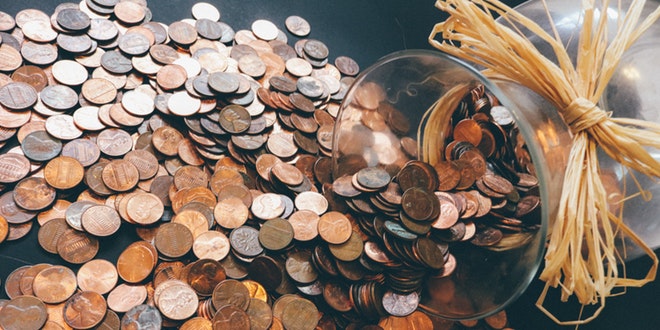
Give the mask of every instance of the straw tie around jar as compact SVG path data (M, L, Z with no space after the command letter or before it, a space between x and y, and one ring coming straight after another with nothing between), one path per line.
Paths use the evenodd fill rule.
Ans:
M574 133L557 216L552 228L545 257L545 268L540 277L547 284L536 305L556 322L564 325L588 323L602 311L607 297L613 295L612 290L618 287L641 286L655 279L658 263L658 259L652 249L623 222L623 202L632 196L614 201L610 200L602 178L598 159L600 150L626 168L640 191L636 194L646 199L649 193L642 189L634 174L635 170L656 181L660 174L660 164L646 148L660 149L660 124L632 118L613 118L593 102L601 98L624 53L660 16L660 6L646 16L642 16L645 0L632 0L627 9L619 2L613 5L622 13L618 17L614 37L608 41L608 15L599 15L608 11L609 1L601 1L602 6L596 6L596 0L581 0L582 7L576 61L572 60L553 22L546 1L542 0L552 31L548 32L537 23L497 0L437 0L436 7L450 15L446 20L435 25L428 39L432 45L442 51L486 68L483 73L488 77L513 81L529 88L554 104ZM591 316L580 320L561 322L542 306L549 286L561 288L563 301L574 294L582 304L602 304ZM619 273L618 264L625 258L618 254L615 242L627 238L644 251L653 263L645 277L641 279L630 279ZM544 56L524 34L523 30L549 46L556 59L556 63ZM621 211L615 214L607 207L617 203ZM511 27L506 26L495 20L494 16L498 16ZM444 40L435 40L438 35Z

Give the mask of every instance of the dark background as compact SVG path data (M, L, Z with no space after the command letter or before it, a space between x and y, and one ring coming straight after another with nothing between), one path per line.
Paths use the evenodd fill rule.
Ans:
M391 52L406 49L424 48L431 49L426 40L433 25L445 17L435 8L433 0L332 0L328 1L208 0L222 12L221 20L232 26L235 30L249 29L251 22L257 19L269 19L285 32L284 21L287 16L295 14L304 17L312 26L311 37L322 41L329 46L331 60L340 55L348 55L355 59L363 69L374 63L377 59ZM599 318L580 329L660 329L660 284L654 282L641 289L631 288L623 297L613 297L607 300L607 306ZM37 224L28 236L18 241L0 244L0 279L4 286L4 279L14 269L23 265L42 262L64 263L59 257L48 254L39 247L37 241ZM543 287L543 283L536 280L522 297L507 309L511 326L517 329L567 329L572 327L559 327L537 309L534 304ZM149 4L155 20L169 24L173 21L191 17L191 7L197 1L187 0L173 0L161 1L151 0ZM13 15L25 8L37 8L50 15L56 6L65 0L0 0L0 10ZM110 238L101 240L101 251L97 257L116 261L119 252L137 237L125 230ZM554 292L548 298L548 308L564 319L575 319L581 307L574 302L560 303L558 295ZM646 259L628 262L627 269L631 277L642 277L650 264ZM516 0L507 2L513 6L523 1ZM298 38L289 34L290 44ZM6 298L4 290L0 290L0 298Z

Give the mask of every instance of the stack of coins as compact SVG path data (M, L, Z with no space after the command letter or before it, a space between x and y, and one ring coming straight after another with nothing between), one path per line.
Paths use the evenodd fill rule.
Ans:
M340 103L360 68L350 57L338 56L331 65L329 49L321 41L307 38L311 31L309 23L299 16L290 16L283 25L298 40L289 47L286 33L267 20L256 20L249 29L235 31L220 19L220 10L205 2L192 7L192 18L167 25L153 21L145 1L88 0L62 4L50 16L37 9L25 9L13 17L0 12L0 141L6 149L0 157L0 243L25 237L37 219L39 245L47 252L59 255L67 266L40 264L16 268L3 283L9 300L0 300L0 327L4 329L137 328L179 327L185 329L295 329L449 327L453 324L418 311L420 285L427 269L450 274L451 255L445 245L420 234L410 235L403 219L423 227L434 222L444 204L432 195L433 189L418 189L417 168L429 170L423 163L408 164L393 181L394 169L366 168L353 177L332 178L332 132ZM397 133L409 130L399 113L392 110L384 119ZM112 238L133 231L139 239L123 249L112 245ZM112 262L96 258L99 249L122 250ZM433 203L428 210L406 206L406 201L426 199ZM402 194L400 186L407 170L411 172L411 192ZM481 180L495 193L504 194L497 178ZM378 209L385 215L401 218L401 223L379 216L368 222L362 214L373 214ZM410 157L416 153L412 139L401 142ZM371 94L365 93L363 103L373 107ZM509 221L498 221L499 225L519 227Z

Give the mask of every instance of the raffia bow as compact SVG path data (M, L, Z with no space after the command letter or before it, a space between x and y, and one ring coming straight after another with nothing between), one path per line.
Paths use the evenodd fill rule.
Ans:
M613 288L643 285L655 279L658 263L657 255L622 220L622 213L614 214L608 208L611 203L624 202L609 200L601 178L598 157L599 149L624 166L656 180L660 175L660 163L649 154L647 147L660 149L660 125L642 120L612 117L596 105L612 76L623 54L660 16L660 6L646 17L642 17L645 0L633 0L618 24L615 36L610 42L607 38L607 15L597 15L608 10L609 1L602 0L598 9L595 0L583 0L577 59L574 66L554 26L551 34L529 19L497 0L438 0L435 6L449 15L449 19L435 25L428 42L440 50L486 68L483 73L488 77L510 80L528 87L554 104L573 133L573 143L570 153L557 217L553 225L545 258L545 267L540 277L547 284L536 305L557 323L568 325L582 324L592 320L604 309L606 297L611 296ZM580 320L561 322L543 306L549 287L560 286L563 300L574 294L582 304L601 304L592 316ZM643 250L654 262L644 279L629 279L619 272L618 264L624 260L616 251L616 240L623 237L631 241ZM523 27L551 46L557 60L557 64L542 55L531 42L516 27ZM514 28L506 27L495 20L494 16L500 16ZM638 195L647 197L648 193L640 188ZM435 40L438 34L444 41ZM619 0L618 8L623 8Z

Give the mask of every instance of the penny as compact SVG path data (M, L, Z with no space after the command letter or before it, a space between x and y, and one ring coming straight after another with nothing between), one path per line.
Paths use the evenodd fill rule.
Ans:
M231 197L222 200L217 203L214 209L214 218L217 223L224 228L231 229L237 228L243 225L247 221L249 214L248 208L241 199L235 197ZM280 216L277 215L273 217Z
M283 133L273 133L269 135L267 143L267 147L270 152L276 156L285 159L291 157L297 153L298 149L293 140L293 136L289 134Z
M0 183L13 183L18 181L25 177L29 173L30 167L30 162L25 156L18 154L8 153L0 155Z
M169 258L177 258L182 256L189 252L192 247L194 240L192 232L185 226L179 223L165 223L158 228L155 240L155 246L158 252Z
M224 329L249 330L250 328L250 319L247 313L243 310L236 307L232 305L227 305L219 308L212 321L213 323L213 329Z
M168 30L168 34L172 40L178 44L183 45L189 45L195 42L197 38L197 32L193 26L181 21L170 24Z
M76 92L70 87L63 85L52 85L44 87L40 94L41 101L46 105L56 110L65 110L69 109L73 107L77 104L78 100L78 96Z
M250 227L246 226L242 226L233 230L232 230L229 236L230 242L233 249L235 251L240 255L248 258L255 257L263 253L263 248L260 244L258 238L259 233L257 229Z
M163 216L164 210L164 206L159 197L151 193L146 193L142 194L137 194L127 200L127 214L132 222L142 225L149 225L155 223Z
M77 86L83 84L86 80L88 76L87 70L80 64L74 61L70 60L60 60L53 64L52 69L52 73L55 79L59 82L65 85L72 86Z
M115 98L117 94L117 91L113 83L108 80L101 78L95 78L87 80L83 83L82 88L82 95L89 101L95 104L106 104L112 102Z
M291 224L286 220L280 218L276 218L268 221L262 225L259 231L259 241L264 248L274 251L278 251L287 247L292 241L294 237L294 230Z
M5 218L0 216L0 243L4 242L8 236L9 234L9 225Z
M70 229L64 232L57 243L57 253L66 261L75 264L82 264L94 258L99 248L99 243L97 239L85 233L80 232Z
M141 285L118 284L107 296L107 302L108 308L117 313L126 313L132 308L141 304L147 299L147 290L145 286Z
M270 306L265 302L256 298L252 298L250 301L249 306L246 312L250 321L250 329L256 330L261 329L265 330L270 329L272 322L273 315Z
M165 317L174 320L183 320L188 318L196 312L198 305L196 292L191 287L184 283L181 284L169 286L162 290L156 301L158 308Z
M48 182L42 178L36 177L28 177L18 182L14 188L13 193L13 198L16 205L28 211L36 211L44 209L54 202L56 195L56 191L46 183Z
M139 180L139 171L133 164L126 160L118 159L110 162L103 168L102 177L103 182L112 190L121 192L130 190L136 186Z
M352 229L350 222L343 214L335 211L324 213L320 218L318 224L318 232L322 239L327 242L333 244L341 244L347 241L351 237Z
M93 205L83 212L81 219L82 226L86 232L96 236L110 236L119 230L121 223L121 219L118 213L111 207L103 205Z
M225 259L230 251L230 242L226 235L217 231L208 231L197 236L194 240L192 248L196 257L200 259L210 259L218 261Z
M37 92L32 85L22 82L12 82L5 85L0 88L0 104L8 109L17 110L21 110L26 109L34 105L37 101Z
M361 187L364 187L368 189L380 189L386 186L390 183L391 178L389 174L383 169L379 167L368 167L361 170L356 173L356 178Z
M84 172L84 168L77 159L64 156L59 156L49 161L44 168L44 177L47 183L54 188L63 190L72 188L78 185L83 180Z
M121 328L126 329L146 329L161 328L163 321L161 315L157 308L149 305L142 304L133 307L121 318Z
M488 227L482 230L477 230L476 235L469 241L473 244L479 246L491 246L497 244L501 240L503 235L501 231L494 228Z
M108 51L102 55L101 62L101 66L106 70L111 73L116 74L126 74L130 72L133 68L131 60L126 57L118 51Z
M315 281L318 277L318 273L312 265L312 259L311 252L307 250L301 250L290 254L286 260L286 270L290 277L295 281L302 284L309 284Z
M250 295L246 286L242 283L233 279L228 279L222 281L215 286L212 295L212 301L214 308L218 310L225 306L231 305L239 309L244 311L247 309L250 302Z
M81 266L76 276L78 285L82 291L92 291L103 295L111 291L116 285L118 279L118 275L115 265L108 261L101 259L95 259L89 261Z
M39 298L44 302L50 304L56 304L64 301L73 295L77 287L76 275L69 268L62 266L51 266L38 273L34 278L33 287L34 295Z
M42 301L35 297L27 296L20 296L12 299L0 310L0 325L5 329L40 329L46 323L48 316L46 306Z
M319 321L318 310L316 306L309 300L301 298L294 299L285 306L282 312L282 316L281 321L286 329L297 330L315 329L315 328Z
M156 80L161 87L165 89L170 90L176 89L182 86L186 82L187 78L187 74L185 70L182 66L175 64L169 64L162 67L158 72L156 76Z
M157 129L153 132L152 139L152 143L155 149L167 156L175 156L178 152L178 147L179 143L183 140L183 135L178 131L174 128L170 126L162 126Z
M114 6L114 13L118 20L130 25L138 23L144 19L146 14L144 7L136 3L128 1L121 1Z
M303 18L299 16L294 15L286 18L285 23L286 28L293 34L299 37L303 37L308 35L311 31L311 27L309 23Z
M196 2L192 7L192 14L194 18L198 20L201 19L208 19L214 21L220 21L220 11L213 5L209 3L203 2Z
M226 131L233 134L239 134L245 132L250 126L251 119L248 111L243 107L236 105L230 105L221 109L219 122L222 128Z
M100 156L100 151L98 147L94 142L89 139L75 139L65 144L63 148L62 147L61 155L75 159L84 167L88 167L96 163Z
M352 58L345 56L338 56L335 60L335 65L340 72L345 75L350 76L354 76L358 74L360 70L359 65ZM417 157L412 157L415 158Z
M348 287L344 284L332 281L325 284L323 290L323 297L326 302L334 309L340 312L349 312L353 308L353 304L350 300Z
M117 267L118 275L125 281L129 283L137 283L142 281L148 277L153 269L155 257L150 249L141 244L137 244L133 243L126 248L120 255L117 261Z
M64 307L64 321L73 328L80 329L89 329L99 324L105 317L107 306L105 299L99 293L88 291L84 291L75 294L67 301Z

